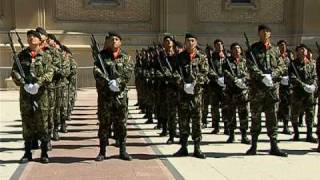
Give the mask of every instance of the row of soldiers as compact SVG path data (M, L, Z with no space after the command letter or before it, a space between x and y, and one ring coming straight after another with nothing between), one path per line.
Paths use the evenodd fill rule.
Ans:
M137 89L139 107L148 119L146 123L153 123L153 113L159 122L155 128L162 128L161 136L165 136L169 133L168 145L173 143L175 137L180 136L181 149L174 156L184 156L188 155L187 145L190 132L190 120L192 125L192 138L194 142L194 156L200 158L206 158L200 149L201 129L207 127L208 106L211 105L213 134L219 133L220 127L220 118L224 123L224 133L229 135L227 142L232 143L235 139L235 130L237 126L237 111L240 122L240 129L242 137L241 142L245 144L251 144L251 148L245 153L249 155L256 154L258 138L261 131L261 112L265 113L267 131L271 145L270 154L287 157L287 153L279 149L277 138L278 120L284 121L283 133L291 134L287 123L291 121L294 131L293 141L300 141L298 121L300 115L305 114L307 133L306 141L316 143L317 139L312 136L315 106L317 94L318 81L316 68L319 72L320 66L316 67L316 62L312 57L312 52L306 45L302 44L296 47L295 58L286 41L280 40L275 47L271 43L271 29L265 25L259 25L258 30L260 41L251 45L245 34L247 49L245 53L239 43L232 43L228 53L225 48L223 41L219 39L214 41L214 49L208 45L204 51L198 47L196 35L186 34L184 47L170 35L164 36L162 45L155 44L147 49L136 51L135 81ZM249 113L251 111L251 141L247 136ZM320 137L320 126L318 122L317 133ZM179 126L179 135L177 131L177 122ZM317 151L320 151L320 143Z
M24 155L20 162L25 163L32 160L32 156L31 149L37 148L39 139L41 142L41 163L49 163L48 150L52 150L51 139L57 141L60 139L58 132L67 133L67 125L66 121L70 120L70 116L74 106L76 95L76 87L77 65L69 48L64 45L52 34L48 34L44 28L39 27L34 30L27 31L27 39L28 47L22 47L22 51L16 54L13 44L10 32L11 47L14 53L14 62L11 75L16 85L20 87L20 108L22 121L23 135L25 150ZM18 41L23 45L19 36Z

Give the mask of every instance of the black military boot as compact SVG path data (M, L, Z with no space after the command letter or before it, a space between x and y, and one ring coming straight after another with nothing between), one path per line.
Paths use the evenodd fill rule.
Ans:
M313 137L312 132L312 124L310 125L308 125L307 129L307 133L306 142L317 143L317 139Z
M284 119L283 124L283 129L282 133L285 134L291 135L293 133L289 130L288 123L288 119Z
M106 140L100 139L99 140L99 146L100 150L98 155L97 156L95 160L98 161L102 161L106 159Z
M32 161L32 155L31 150L32 142L30 141L25 141L24 143L25 145L24 150L25 148L25 152L22 158L20 159L20 163L26 163L30 161Z
M246 153L248 155L256 155L257 147L258 136L254 135L252 137L251 147L250 148Z
M220 130L219 122L213 122L216 123L212 126L214 126L214 128L211 133L212 134L217 134L221 131Z
M204 153L202 153L202 151L200 149L200 140L195 140L194 143L194 152L193 156L201 159L205 159L206 157Z
M60 132L65 133L69 132L67 130L67 126L65 122L63 123L61 123Z
M271 149L269 153L271 155L279 156L283 157L287 157L289 155L285 152L284 152L278 148L277 141L277 140L272 138L271 140L270 138Z
M184 156L188 156L188 148L187 150L188 142L188 138L186 137L181 137L180 139L181 147L177 152L173 154L173 156L178 157Z
M167 126L167 122L163 119L161 119L162 123L162 131L159 135L161 136L159 137L167 136L168 134Z
M294 134L294 136L292 140L295 141L299 141L300 140L299 135L299 131L298 124L293 124Z
M174 142L174 133L170 132L169 138L166 143L169 144L173 144Z
M241 143L246 144L250 144L251 142L247 136L247 131L244 129L242 129L241 132Z
M57 141L61 140L60 139L59 133L58 129L54 129L53 132L52 140Z
M224 123L224 133L225 135L229 135L230 131L229 133L229 127L226 125L229 123L225 122Z
M41 144L41 153L40 162L43 163L49 163L49 158L47 153L48 151L48 141L42 141Z
M119 155L120 159L130 161L132 160L132 158L126 151L126 144L124 140L120 140L119 143L120 141L120 151Z
M39 143L37 138L33 138L32 140L32 144L31 148L34 149L39 149Z
M235 139L234 132L234 131L235 130L231 129L230 128L229 137L226 142L229 143L233 143Z

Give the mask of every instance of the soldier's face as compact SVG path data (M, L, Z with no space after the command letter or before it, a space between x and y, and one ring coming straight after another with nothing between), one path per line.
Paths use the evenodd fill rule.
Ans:
M163 43L164 43L164 47L166 48L170 48L173 47L173 42L170 38L166 38Z
M312 52L308 51L307 56L307 57L310 61L313 57L313 56Z
M192 50L196 48L197 44L197 40L194 38L186 38L185 41L185 45L187 50Z
M50 46L55 47L56 45L55 41L51 39L48 39L47 42Z
M242 51L241 52L241 47L237 45L233 47L231 51L231 52L233 56L237 56L241 55Z
M279 48L281 52L286 52L287 50L287 45L285 43L281 43L280 45L279 43Z
M271 35L271 32L267 30L263 30L265 29L261 30L260 29L259 34L260 40L265 41L269 39L270 39Z
M301 47L301 48L298 49L297 54L298 58L303 59L307 56L308 52L306 48Z
M40 45L41 41L39 38L33 35L29 35L27 38L27 41L30 47L31 46Z
M216 51L223 51L224 50L224 46L223 42L218 42L214 44L214 47Z
M111 37L110 38L111 43L110 41L110 43L113 49L119 49L121 46L121 41L119 37L113 36Z

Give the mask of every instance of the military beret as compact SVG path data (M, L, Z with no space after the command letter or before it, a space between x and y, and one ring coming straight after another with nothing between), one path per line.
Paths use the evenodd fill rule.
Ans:
M266 30L267 32L271 32L271 28L263 24L262 24L258 26L258 32L260 32L262 30Z
M40 32L40 35L43 35L48 36L48 35L45 29L41 27L37 27L36 30L39 34Z
M40 39L41 41L41 36L39 32L38 34L38 32L33 30L29 30L28 32L27 30L27 36L33 35L34 36Z
M185 36L186 40L188 38L193 38L197 39L197 38L194 34L190 33L186 33Z
M215 41L214 39L214 44L216 44L220 42L223 44L225 43L220 39L216 39Z
M285 43L287 45L288 44L287 41L283 40L279 40L277 43L277 45L279 45L283 43Z
M308 46L305 45L305 44L301 44L299 45L294 49L297 51L299 50L297 49L304 48L307 50L309 49Z
M239 43L235 42L236 43L232 43L230 47L230 49L234 48L235 46L239 46L241 49L241 45Z
M167 38L168 38L173 41L175 41L175 40L174 36L170 34L166 34L163 39L164 42Z
M120 34L116 32L108 32L109 37L113 36L118 37L121 41L122 39L122 38Z

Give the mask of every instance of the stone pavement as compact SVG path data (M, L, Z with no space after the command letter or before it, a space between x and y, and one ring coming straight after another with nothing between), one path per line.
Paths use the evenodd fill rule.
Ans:
M39 164L40 150L35 150L33 154L35 161L27 164L19 164L19 160L23 154L23 143L21 133L21 123L19 111L18 91L0 91L0 176L0 180L13 179L93 179L238 179L307 179L320 179L320 154L314 151L316 144L302 142L290 142L291 136L279 134L280 142L279 146L289 153L288 159L268 155L269 145L265 127L263 129L263 134L259 137L258 156L245 156L244 153L250 146L239 143L240 136L238 130L236 138L236 143L230 144L225 143L227 136L222 134L216 135L210 134L211 128L203 129L203 136L202 149L206 154L208 159L202 160L191 157L177 158L171 155L180 148L178 144L170 145L165 144L167 137L159 137L160 130L154 130L155 124L144 124L145 120L133 104L137 103L134 89L129 91L130 118L128 122L128 152L133 156L134 160L130 162L123 161L118 159L118 148L113 146L114 142L112 139L107 151L109 159L102 162L94 161L98 151L96 104L96 89L83 89L78 92L78 98L75 109L68 127L69 133L61 135L63 140L53 143L53 151L49 152L51 164ZM193 146L190 138L189 152L193 153ZM305 135L305 127L303 129L302 139Z

